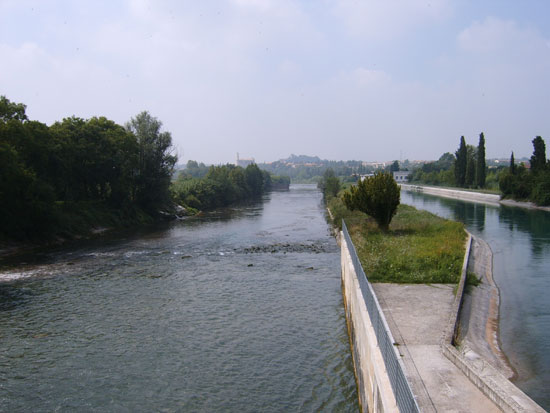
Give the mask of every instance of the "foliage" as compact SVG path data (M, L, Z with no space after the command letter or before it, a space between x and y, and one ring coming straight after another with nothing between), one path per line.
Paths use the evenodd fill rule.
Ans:
M336 225L340 225L342 218L344 218L364 269L371 282L418 283L457 283L460 277L464 255L466 234L461 223L445 220L426 211L420 211L411 206L400 204L387 232L380 230L372 219L357 211L351 211L347 209L340 198L332 198L328 204Z
M536 174L546 169L546 162L545 143L541 136L537 136L532 142L533 144L534 150L530 160L531 168L532 173Z
M389 170L389 172L394 173L392 172L396 172L400 170L399 162L396 160L390 165Z
M371 166L365 166L362 161L335 161L323 160L317 157L301 155L292 155L289 157L275 162L258 164L261 169L269 172L274 175L287 176L291 178L292 182L307 183L318 183L327 169L332 169L334 173L341 181L354 175L371 173L375 169Z
M374 176L366 178L358 182L357 186L352 186L349 192L345 192L343 197L344 203L349 210L358 210L372 216L382 230L387 230L400 202L400 189L390 173L382 172L377 172Z
M320 189L324 196L325 200L329 198L337 196L340 190L341 186L340 180L336 177L333 170L330 168L326 170L318 184L318 188Z
M477 151L475 147L471 145L467 145L467 155L466 172L464 186L469 188L473 186L476 178Z
M166 204L169 200L169 189L173 168L177 160L176 156L171 154L172 146L172 140L170 132L161 132L162 123L156 118L151 116L147 111L143 111L126 124L126 129L136 137L138 146L138 164L136 180L135 196L138 204L147 210L153 212L161 205Z
M466 180L466 176L468 157L468 153L464 137L463 135L460 140L460 144L458 149L455 154L456 158L454 167L455 181L455 185L459 187L464 187Z
M475 181L476 187L481 188L485 187L486 176L485 145L485 140L483 132L479 135L479 142L477 150L476 176Z
M539 135L532 141L534 150L531 159L531 169L527 170L523 164L516 167L513 152L510 161L510 167L502 171L499 178L499 185L504 197L519 200L530 200L541 206L550 205L550 165L545 159L545 142Z
M203 178L192 177L185 169L171 187L174 199L183 206L195 210L208 210L229 205L239 201L257 198L272 188L273 182L282 183L291 181L288 177L273 177L268 173L259 169L255 163L244 168L230 164L211 166Z
M141 208L145 208L151 213L170 200L166 181L170 179L171 169L175 158L168 154L170 146L169 133L159 133L160 122L148 115L148 127L159 126L151 135L146 135L139 126L129 130L104 117L95 117L87 120L75 117L66 118L50 126L28 119L25 113L25 105L11 102L2 96L0 100L0 195L0 239L26 239L61 236L65 237L86 232L95 225L116 223L123 225L146 220Z

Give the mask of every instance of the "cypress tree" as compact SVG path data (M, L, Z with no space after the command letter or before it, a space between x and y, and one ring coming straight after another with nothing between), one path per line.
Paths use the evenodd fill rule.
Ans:
M531 171L535 174L545 169L546 161L545 147L545 143L541 136L537 136L532 142L533 144L534 150L533 154L530 159L531 167Z
M461 136L460 143L459 147L455 154L456 155L455 166L455 184L460 187L464 187L465 183L466 176L467 160L468 155L467 153L467 149L465 141L464 136Z
M479 137L479 142L477 152L476 175L476 179L475 179L477 187L482 188L485 186L486 176L486 171L485 148L485 141L483 131Z
M510 169L509 169L511 174L514 175L515 175L516 171L515 159L514 158L514 154L512 151L510 161Z

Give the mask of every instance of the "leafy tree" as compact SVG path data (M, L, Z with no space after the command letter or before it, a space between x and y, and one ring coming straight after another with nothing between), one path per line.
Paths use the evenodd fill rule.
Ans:
M456 155L455 166L455 184L460 187L464 187L466 180L466 173L468 158L468 153L464 136L461 136L460 143L459 147L455 154Z
M246 166L245 171L244 170L246 182L250 191L253 196L258 196L262 194L263 190L263 176L261 171L258 166L254 163Z
M399 162L396 160L390 165L390 169L389 170L391 173L396 172L400 170Z
M534 184L531 196L531 200L535 202L538 206L539 205L545 206L550 205L550 170L546 170L541 172L535 177Z
M476 185L479 189L485 187L486 173L485 147L485 140L483 132L479 135L479 142L477 150L476 176Z
M532 156L530 160L532 173L536 174L544 170L546 165L545 143L541 136L537 136L532 142L533 143L534 151Z
M336 177L334 172L332 168L328 168L324 173L322 179L318 182L318 187L321 191L326 200L327 199L332 197L336 197L341 187L340 180Z
M150 115L147 111L143 111L126 124L126 129L135 135L138 145L138 162L135 197L139 205L149 212L156 212L157 208L169 201L170 197L169 187L174 166L177 160L176 156L172 154L172 140L170 132L161 132L162 123L156 118Z
M351 187L349 192L344 193L343 199L347 208L351 210L358 210L367 214L374 218L378 225L382 230L387 231L390 223L397 210L400 200L400 189L390 173L382 172L378 172L372 177L367 177L356 185Z
M16 103L12 102L4 96L0 96L0 121L6 121L12 119L23 122L27 120L26 111L26 105L20 103Z

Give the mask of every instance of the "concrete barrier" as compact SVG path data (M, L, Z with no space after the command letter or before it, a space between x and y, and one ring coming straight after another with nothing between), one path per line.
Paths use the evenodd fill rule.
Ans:
M377 343L376 335L364 301L355 269L345 239L341 235L341 253L342 281L344 301L355 372L358 388L361 411L374 413L383 412L394 412L399 411L382 355Z
M402 189L406 190L445 197L455 199L467 200L467 201L491 204L496 205L500 204L500 196L495 194L490 194L475 192L442 188L424 186L420 186L405 184L401 184Z

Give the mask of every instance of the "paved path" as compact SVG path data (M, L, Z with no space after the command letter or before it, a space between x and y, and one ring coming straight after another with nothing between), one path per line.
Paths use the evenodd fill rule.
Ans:
M452 304L454 300L453 285L442 284L422 285L375 283L373 286L395 340L398 344L407 372L407 376L423 412L501 412L477 387L476 388L458 368L441 353L440 341L450 316Z

